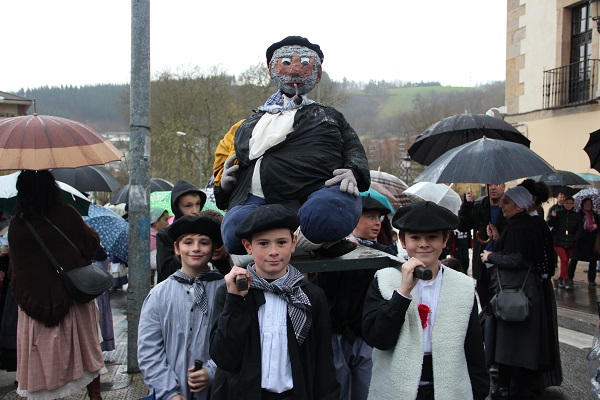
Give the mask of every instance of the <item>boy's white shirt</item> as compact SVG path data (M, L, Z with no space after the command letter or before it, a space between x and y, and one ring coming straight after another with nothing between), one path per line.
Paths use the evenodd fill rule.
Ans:
M464 350L464 342L472 309L474 304L474 288L471 278L457 271L442 267L438 275L444 274L437 304L429 307L435 310L435 323L432 327L431 336L431 345L433 361L434 389L436 400L473 399L473 397ZM407 310L405 320L395 347L386 351L373 349L373 370L368 399L379 400L416 399L422 368L424 342L423 331L417 309L420 299L418 290L414 287L411 292L412 300ZM397 268L388 268L378 271L375 275L381 295L385 300L390 300L393 294L400 286L402 279L402 273Z

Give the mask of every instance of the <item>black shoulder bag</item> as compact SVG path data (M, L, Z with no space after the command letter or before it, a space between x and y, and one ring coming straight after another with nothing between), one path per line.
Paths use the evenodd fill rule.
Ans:
M57 271L65 289L73 301L80 303L86 303L94 299L112 287L113 283L113 278L111 274L93 263L86 266L66 271L60 266L43 241L28 221L24 219L26 225L48 258ZM45 216L45 220L57 230L77 251L81 255L80 251L72 241L57 227L49 220Z
M490 300L490 305L493 313L497 318L507 322L521 322L527 320L530 314L530 302L523 290L532 267L529 267L523 283L521 287L516 289L507 289L503 290L500 278L499 270L496 266L496 272L500 291Z

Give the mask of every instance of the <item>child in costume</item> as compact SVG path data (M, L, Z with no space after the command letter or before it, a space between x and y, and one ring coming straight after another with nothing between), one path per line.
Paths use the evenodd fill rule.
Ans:
M320 81L324 56L320 46L301 36L290 36L269 46L265 54L270 76L279 88L254 115L234 125L222 140L216 150L214 167L215 199L219 208L228 210L223 219L222 232L226 248L230 254L245 254L245 250L234 231L240 222L261 204L284 204L296 209L300 219L297 244L301 250L320 252L322 256L335 257L352 251L357 245L343 239L352 232L362 214L359 192L369 189L370 175L366 154L357 134L339 111L308 99L307 95Z
M399 268L386 268L377 272L366 297L363 312L363 339L374 347L372 377L368 399L384 400L390 399L485 399L489 393L489 378L485 364L483 341L472 279L464 274L443 266L438 259L451 233L458 225L458 218L450 211L431 202L422 202L398 209L392 221L393 226L398 229L401 242L411 258ZM418 266L432 271L433 277L428 281L417 279L413 273Z
M138 345L138 362L146 384L154 393L156 398L173 400L208 399L210 384L214 377L216 366L209 356L209 333L213 312L213 301L218 287L223 284L223 276L218 271L209 269L208 264L211 259L214 249L222 245L219 223L207 217L185 216L176 220L169 228L168 232L173 244L175 255L181 264L181 268L151 290L144 302L140 315ZM203 361L203 365L196 371L195 360Z
M296 241L294 233L299 224L297 214L282 205L272 204L260 206L245 219L235 231L242 240L247 251L255 260L246 269L236 266L225 277L225 286L219 288L215 302L215 320L211 331L210 354L218 367L212 387L211 400L255 399L300 400L316 399L325 400L339 400L339 389L333 363L330 322L325 296L322 290L308 281L300 272L289 263ZM239 276L248 278L249 289L238 289L236 282Z

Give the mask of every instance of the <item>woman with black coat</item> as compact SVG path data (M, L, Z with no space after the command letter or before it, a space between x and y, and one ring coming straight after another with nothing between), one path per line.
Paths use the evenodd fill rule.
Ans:
M492 274L492 292L497 293L501 282L503 290L520 288L524 283L524 291L530 303L530 313L528 318L521 322L508 322L496 317L490 310L486 308L484 334L486 361L489 365L496 363L498 367L498 389L490 394L493 399L515 398L524 399L532 399L531 380L542 371L552 368L553 364L551 357L551 344L544 330L547 326L547 314L543 298L542 278L538 270L538 266L542 260L544 245L542 234L537 223L527 211L532 202L532 195L523 187L519 186L506 191L499 202L504 217L510 221L501 236L494 228L488 228L488 233L495 241L493 252L484 250L481 256L482 261L492 265L495 270Z

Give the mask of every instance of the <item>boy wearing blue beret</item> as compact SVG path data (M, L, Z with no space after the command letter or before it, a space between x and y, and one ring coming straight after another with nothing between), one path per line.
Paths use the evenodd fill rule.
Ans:
M458 224L458 219L452 212L431 202L422 202L398 209L392 220L392 225L399 230L399 239L411 258L399 268L386 268L377 272L365 299L362 324L364 340L374 347L372 377L368 399L382 400L393 399L485 399L489 393L489 377L486 369L482 335L479 323L473 280L464 274L442 266L438 259L448 239L450 233ZM434 276L428 281L417 279L413 273L417 267L431 270Z
M296 214L282 205L270 204L260 206L246 217L236 229L236 234L254 260L246 269L235 266L225 277L225 286L219 288L215 303L215 320L211 331L210 354L218 367L212 387L211 400L253 399L302 400L312 399L339 400L339 386L336 379L332 356L330 323L325 296L322 290L308 281L300 272L289 263L296 244L294 232L300 224ZM250 287L245 290L238 289L235 282L238 276L247 277Z

